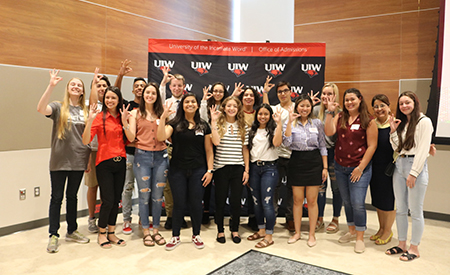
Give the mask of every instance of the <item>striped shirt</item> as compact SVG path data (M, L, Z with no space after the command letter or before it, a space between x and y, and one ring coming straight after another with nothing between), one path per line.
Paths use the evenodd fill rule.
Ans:
M327 156L327 151L325 141L324 126L319 119L309 119L305 125L298 123L291 128L291 136L285 136L286 126L287 128L287 123L284 124L283 129L283 145L284 145L292 150L299 151L311 151L317 149L319 149L322 156Z
M216 148L216 152L214 162L214 170L220 169L226 165L240 165L244 166L244 162L242 148L243 150L243 145L248 145L248 135L249 129L246 125L245 130L246 131L244 144L242 141L238 130L238 126L237 122L231 124L231 123L226 122L226 126L227 130L223 137L221 138L220 143ZM231 126L233 130L233 134L231 131Z

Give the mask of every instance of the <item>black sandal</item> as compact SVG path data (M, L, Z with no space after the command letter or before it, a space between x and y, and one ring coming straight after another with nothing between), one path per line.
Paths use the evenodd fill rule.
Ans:
M404 250L397 246L391 248L387 250L386 250L385 254L389 255L393 255L400 254L405 252ZM388 252L390 253L387 253Z
M118 239L118 241L116 242L111 241L109 238L109 236L107 237L110 243L120 246L126 246L126 244L124 240L122 239ZM113 235L115 234L114 230L113 232L108 232L108 235Z
M415 259L421 257L415 254L410 253L407 251L401 255L400 259L402 261L411 261ZM401 257L403 257L407 259L402 259Z
M97 243L99 244L101 248L108 249L112 248L111 243L108 238L108 241L101 243L100 244L99 239L97 239ZM106 234L106 230L105 232L100 232L98 233L104 235Z

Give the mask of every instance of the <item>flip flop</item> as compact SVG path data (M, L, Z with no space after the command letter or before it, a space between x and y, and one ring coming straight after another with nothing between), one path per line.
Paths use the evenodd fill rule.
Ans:
M393 255L400 254L405 252L404 250L397 246L391 248L387 250L386 250L385 254L389 255Z
M411 261L415 259L421 257L415 254L412 254L407 251L404 253L403 253L399 259L402 261ZM402 257L406 258L407 259L402 259Z
M257 232L247 237L247 241L248 240L252 241L260 239L265 237L266 236L262 236Z
M263 239L254 246L257 248L265 248L274 244L274 241L272 241L270 242L265 239Z

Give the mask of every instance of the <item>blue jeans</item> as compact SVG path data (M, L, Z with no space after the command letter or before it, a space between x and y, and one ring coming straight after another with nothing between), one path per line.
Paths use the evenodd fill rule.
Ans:
M139 191L139 214L141 221L142 227L146 229L150 227L149 216L149 208L148 206L151 198L152 204L153 228L159 228L162 208L163 193L166 183L168 167L168 157L167 150L157 151L147 151L136 148L133 168L135 173Z
M171 166L169 170L169 180L171 187L173 199L173 213L172 217L173 221L172 232L172 236L179 236L183 218L184 216L184 210L187 204L189 204L189 208L193 230L193 235L199 235L200 232L203 210L202 202L204 190L202 179L207 170L206 166L193 169L187 169Z
M134 155L130 154L127 154L126 169L126 174L124 188L122 194L122 206L123 220L131 222L132 202L132 196L135 184L135 176L133 172Z
M250 168L250 177L249 181L251 192L253 197L255 214L259 230L260 229L266 228L266 234L273 234L275 222L275 212L273 200L274 198L274 192L278 182L279 177L276 163L260 166L255 163L251 163ZM266 220L266 224L264 224L264 217Z
M396 216L396 221L398 232L398 237L399 241L407 241L408 223L408 210L409 208L412 220L412 231L411 244L419 246L424 229L424 225L423 204L428 182L428 172L427 161L425 163L422 171L416 179L415 186L409 189L406 185L406 180L411 170L414 159L414 157L407 157L405 158L399 157L396 162L396 168L393 175L393 184L395 199L397 207Z
M335 170L334 163L334 147L330 148L327 148L328 155L327 159L328 165L328 171L331 184L332 194L333 217L340 217L342 206L342 198L340 193L338 184L336 180ZM318 206L319 210L318 217L324 217L324 210L326 202L326 198L327 180L321 186L319 190L318 199Z
M372 175L372 169L371 162L366 166L360 179L356 182L351 182L350 178L352 171L357 167L344 167L340 165L335 160L335 172L341 196L344 203L344 207L348 226L355 226L356 231L364 231L368 228L366 227L367 215L365 205L365 200L368 188Z

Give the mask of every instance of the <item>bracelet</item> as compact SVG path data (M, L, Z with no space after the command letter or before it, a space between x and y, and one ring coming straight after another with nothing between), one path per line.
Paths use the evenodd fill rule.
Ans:
M244 174L245 173L249 174L249 172L244 170Z
M326 110L325 109L325 114L330 114L334 116L335 114L334 110L333 112Z
M328 170L328 167L324 167L323 169Z
M129 124L127 127L123 126L124 131L125 130L129 130L130 126Z
M355 167L361 172L361 177L363 175L363 171L358 167L360 166Z

